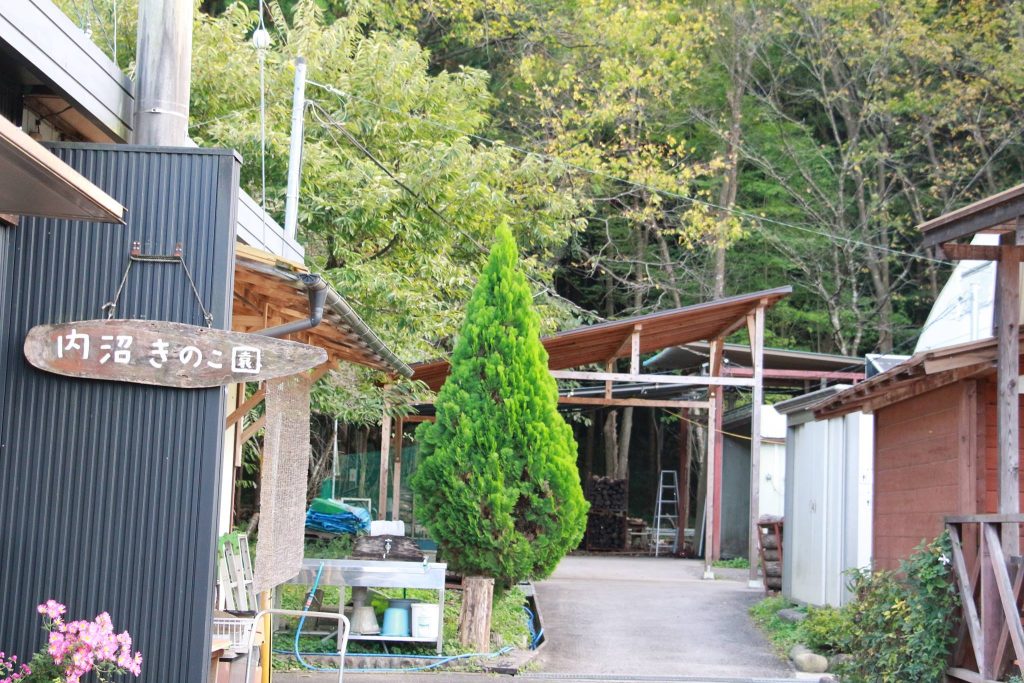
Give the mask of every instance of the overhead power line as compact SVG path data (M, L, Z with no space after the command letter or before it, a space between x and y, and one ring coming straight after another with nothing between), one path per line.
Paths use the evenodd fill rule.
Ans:
M726 207L698 197L689 196L580 165L553 155L529 149L467 131L426 116L402 111L352 93L347 93L331 86L307 79L307 83L320 88L337 97L354 99L405 118L418 121L494 146L501 146L524 155L563 165L580 172L648 191L652 193L727 213L751 221L763 230L766 223L823 237L831 241L862 247L874 251L940 265L951 266L951 262L875 244L756 214L733 207Z
M396 175L342 124L331 116L324 108L314 101L308 102L316 119L337 140L333 133L336 129L343 137L400 188L414 198L432 214L449 227L456 231L472 243L484 256L490 251L474 237L450 220L421 195L399 179ZM526 272L525 276L546 294L567 304L573 309L589 318L601 322L606 320L595 312L584 308L564 297Z

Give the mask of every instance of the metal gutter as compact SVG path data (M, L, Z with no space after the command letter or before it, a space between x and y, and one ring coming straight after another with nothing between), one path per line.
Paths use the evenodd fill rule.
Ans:
M311 274L298 274L305 287L309 298L310 316L307 320L300 320L262 330L256 333L270 337L282 337L292 333L307 330L317 326L323 319L325 301L327 296L328 285L319 275Z
M334 288L325 282L325 309L338 316L343 324L360 340L373 355L393 369L395 373L408 378L412 378L413 370L395 354L359 316ZM294 282L304 282L304 278L309 277L309 273L303 273L244 258L239 258L248 268L270 274ZM309 321L296 321L301 325Z
M327 306L341 317L347 326L366 343L371 350L394 369L397 373L407 378L412 378L413 371L408 365L395 355L349 305L331 286L327 288Z

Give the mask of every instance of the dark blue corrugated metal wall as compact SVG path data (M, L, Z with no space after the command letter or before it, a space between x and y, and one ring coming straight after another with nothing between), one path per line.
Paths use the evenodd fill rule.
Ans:
M217 497L224 414L222 389L182 390L66 378L34 370L24 361L20 344L33 325L103 317L101 306L112 298L125 269L130 243L138 239L149 253L172 253L175 242L183 242L185 258L217 327L229 328L233 269L235 204L237 199L238 159L232 152L81 145L53 145L53 151L128 208L128 227L28 218L11 232L7 268L0 266L11 311L2 333L7 373L2 379L0 446L0 648L26 657L41 645L40 623L33 606L50 597L67 603L72 616L85 619L109 610L117 627L130 629L145 657L143 680L177 683L205 681L212 596ZM202 323L201 315L180 265L134 264L117 316Z

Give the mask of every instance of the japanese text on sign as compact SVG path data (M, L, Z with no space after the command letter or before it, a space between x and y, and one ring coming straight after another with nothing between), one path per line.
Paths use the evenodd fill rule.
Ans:
M142 353L153 368L162 369L167 364L179 363L182 367L197 368L203 365L215 369L222 369L226 359L230 359L231 372L246 374L259 374L262 369L262 358L261 349L252 346L232 345L230 349L208 348L204 350L195 345L187 345L176 349L161 338L152 341L147 348L133 350L134 336L124 334L99 336L99 344L94 346L92 335L80 333L73 327L68 333L57 337L55 341L57 358L75 357L83 361L94 360L102 366L110 362L126 365L132 364L133 352ZM98 353L93 353L94 348L98 348Z

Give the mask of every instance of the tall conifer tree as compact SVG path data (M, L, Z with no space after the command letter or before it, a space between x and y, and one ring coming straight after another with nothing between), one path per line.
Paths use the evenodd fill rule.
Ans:
M452 568L465 574L493 577L500 587L524 579L544 578L552 572L561 558L578 544L583 534L588 506L582 494L576 462L576 446L571 429L557 412L558 386L547 370L547 353L540 341L540 323L525 275L518 269L518 252L512 233L502 224L488 262L473 293L451 359L451 373L436 399L436 423L420 426L422 460L413 482L418 508Z

